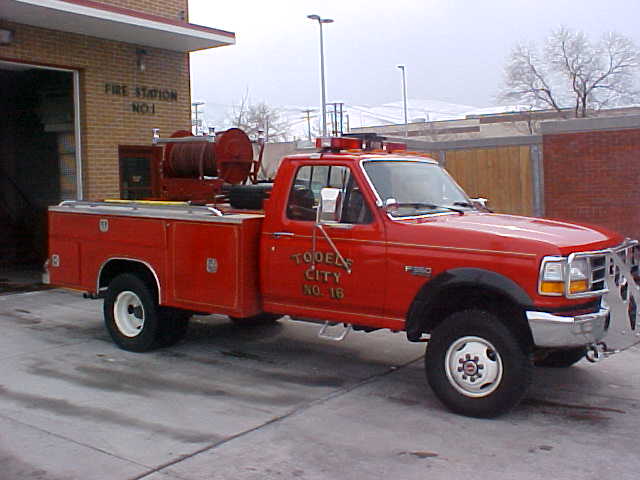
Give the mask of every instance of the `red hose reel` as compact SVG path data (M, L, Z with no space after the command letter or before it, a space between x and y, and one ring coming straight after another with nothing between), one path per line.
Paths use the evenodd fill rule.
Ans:
M191 132L184 130L175 131L169 139L156 139L155 143L166 143L160 169L160 186L162 199L188 201L203 203L215 202L218 195L220 195L224 184L238 184L246 182L249 177L254 181L261 161L262 151L259 160L255 163L252 143L244 131L237 128L233 128L217 133L215 137L207 136L193 136Z

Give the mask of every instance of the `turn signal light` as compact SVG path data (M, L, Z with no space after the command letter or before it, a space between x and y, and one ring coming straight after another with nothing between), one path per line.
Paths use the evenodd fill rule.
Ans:
M552 294L564 294L564 282L543 281L540 286L541 293Z
M570 286L569 289L571 294L579 293L584 292L588 290L588 282L585 280L576 280L570 282Z
M543 281L540 286L541 293L552 294L564 294L564 282ZM581 293L588 290L588 282L585 280L570 281L569 292L571 294Z

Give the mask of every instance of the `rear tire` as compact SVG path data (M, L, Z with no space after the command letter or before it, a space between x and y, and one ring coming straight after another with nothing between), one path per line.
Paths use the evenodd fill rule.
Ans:
M139 277L133 274L125 273L114 278L109 285L103 305L105 325L114 342L122 349L135 352L143 352L156 348L158 335L160 328L157 302L153 290Z
M429 384L440 401L453 412L472 417L493 417L506 413L520 402L525 395L530 385L532 377L532 363L522 344L518 340L512 331L494 314L483 310L472 309L453 313L448 317L434 330L428 343L425 358L425 368Z

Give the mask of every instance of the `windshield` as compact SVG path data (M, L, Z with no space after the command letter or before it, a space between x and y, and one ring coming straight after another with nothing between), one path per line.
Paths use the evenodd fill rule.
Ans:
M418 161L388 160L371 160L363 163L364 169L383 203L389 199L395 199L398 203L397 208L389 210L390 215L398 217L420 215L450 211L459 211L464 208L472 208L470 201L466 195L445 170L436 164Z

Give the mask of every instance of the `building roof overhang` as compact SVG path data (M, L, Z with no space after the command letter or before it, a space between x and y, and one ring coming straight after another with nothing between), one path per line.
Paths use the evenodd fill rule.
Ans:
M209 48L234 44L236 39L234 33L189 23L181 20L175 20L134 10L117 7L89 0L1 0L0 5L0 19L43 28L92 36L105 39L180 52L189 52Z

